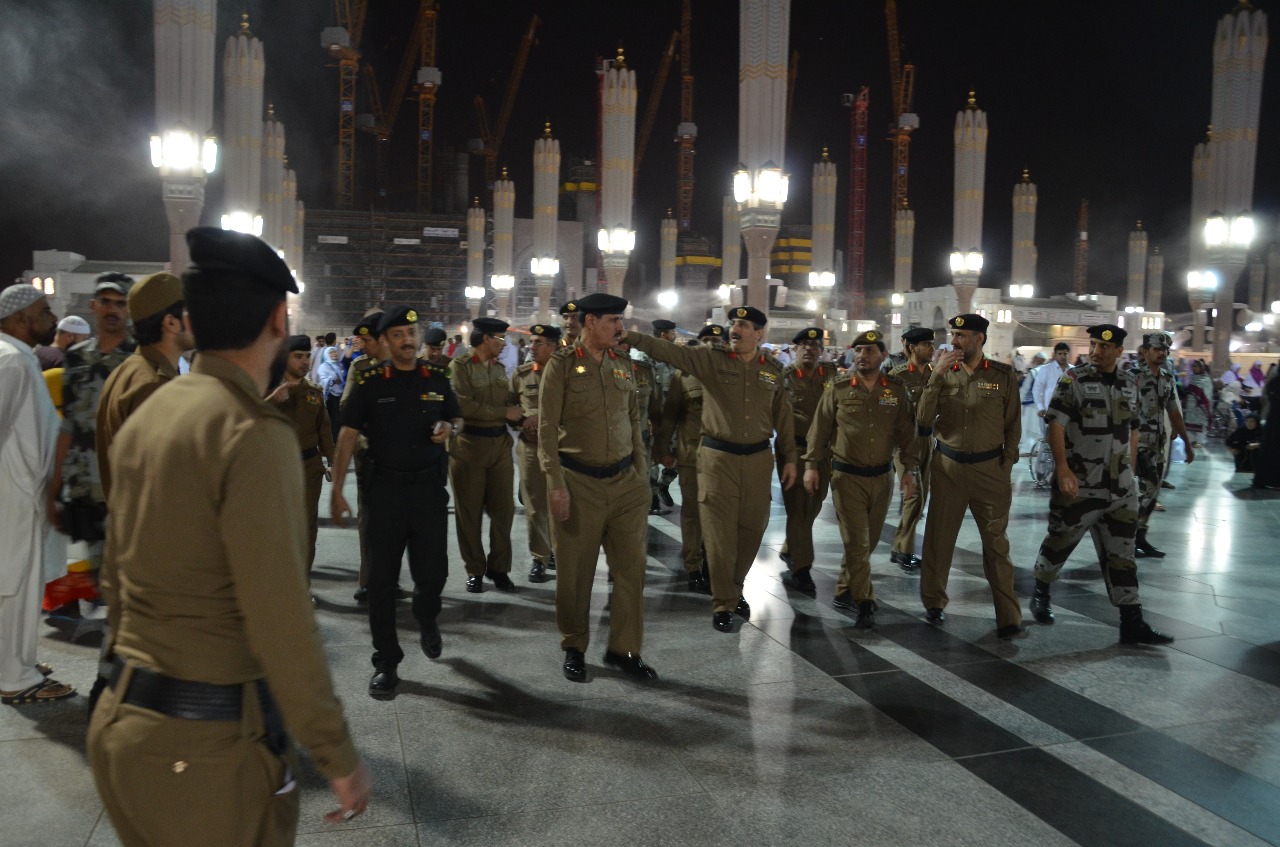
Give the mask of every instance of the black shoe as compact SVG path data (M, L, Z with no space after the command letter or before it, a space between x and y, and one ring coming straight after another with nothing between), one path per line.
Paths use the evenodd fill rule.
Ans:
M688 589L691 591L704 591L707 587L707 582L701 570L696 570L688 572Z
M466 583L466 591L470 593L481 593L484 591L483 578L480 576L476 576L468 576Z
M810 569L806 568L801 570L792 570L787 572L784 576L784 581L791 587L799 591L812 592L817 590L810 573Z
M585 660L584 653L578 650L570 649L565 651L565 658L563 664L563 672L566 679L576 682L586 682Z
M394 598L398 600L411 599L412 593L397 585L394 591Z
M1121 644L1143 644L1160 645L1172 643L1175 639L1171 636L1156 630L1139 617L1137 621L1122 621L1120 628L1120 635L1119 639Z
M631 677L639 679L655 679L659 676L654 669L646 664L638 654L631 653L621 654L606 650L603 657L604 663L618 668Z
M734 610L734 613L743 618L749 620L751 613L751 609L745 598L740 598Z
M674 501L669 491L670 481L668 478L666 481L659 481L657 485L657 494L662 504L668 507L674 506Z
M1020 624L1011 624L1005 626L999 627L996 634L999 639L1009 639L1019 635L1025 632L1027 629Z
M670 510L662 507L662 502L656 493L651 496L651 503L649 513L651 515L665 515L670 513Z
M499 590L510 591L514 590L515 586L508 574L490 571L486 571L485 577L489 578Z
M940 608L931 608L926 611L925 621L929 624L934 625L940 625L945 621L946 617L945 612Z
M733 631L733 626L732 613L725 611L713 613L713 618L712 622L715 629L721 632L729 633Z
M556 555L552 554L546 563L546 567L547 571L556 571L556 561L555 556Z
M709 569L704 557L703 564L700 571L702 577L703 591L709 595L711 592L711 585L709 573Z
M855 628L864 629L869 629L875 626L875 613L878 608L877 604L872 600L866 600L858 603L857 610L857 618L855 624Z
M1032 615L1037 622L1043 624L1052 624L1055 618L1051 608L1049 591L1047 585L1037 580L1037 584L1030 601L1029 606Z
M368 591L366 587L359 587L354 593L353 598L359 605L367 605L367 597Z
M786 552L780 552L779 556L782 562L786 564L790 569L793 564L793 558L791 554Z
M833 599L833 606L840 609L852 611L856 611L858 606L852 598L850 593L847 591L835 595Z
M1139 555L1154 558L1164 558L1166 554L1156 548L1148 542L1145 531L1139 531L1135 540L1135 552Z
M898 554L898 558L896 561L904 572L911 574L918 573L922 561L920 557L913 554L906 553Z
M1161 482L1161 488L1171 490L1176 490L1176 486L1166 480Z
M529 572L529 581L532 583L542 583L548 580L546 573L546 567L544 563L536 559L534 559Z
M430 659L435 659L439 658L442 652L442 637L437 625L434 621L429 624L423 625L420 634L420 641L423 652Z
M370 695L379 699L387 699L393 696L396 687L400 681L394 666L377 669L371 678L368 686Z

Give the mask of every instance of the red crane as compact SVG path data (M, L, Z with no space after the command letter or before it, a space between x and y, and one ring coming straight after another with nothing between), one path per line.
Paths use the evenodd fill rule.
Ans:
M863 318L865 306L865 260L866 240L868 119L869 89L863 85L856 96L845 94L845 105L851 108L851 129L849 199L850 216L849 220L847 270L848 307L849 318L855 320Z

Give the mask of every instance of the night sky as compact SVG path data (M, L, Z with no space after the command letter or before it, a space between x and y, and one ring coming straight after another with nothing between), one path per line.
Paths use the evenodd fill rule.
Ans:
M1090 288L1114 294L1123 292L1128 235L1139 218L1166 257L1166 311L1182 311L1192 151L1209 121L1212 39L1217 19L1235 6L1233 0L1038 3L899 0L903 59L916 65L915 109L922 122L911 143L911 205L916 211L915 288L946 284L952 225L952 128L971 86L990 122L984 222L985 285L1004 285L1010 270L1011 190L1025 166L1038 186L1039 293L1053 294L1070 290L1076 217L1082 197L1090 202ZM0 76L5 106L0 112L0 254L10 278L30 266L32 249L68 249L96 259L166 260L167 226L146 143L154 122L152 4L69 0L0 0ZM542 20L501 156L518 184L517 215L530 214L532 142L549 119L565 156L595 157L594 57L612 55L620 40L640 86L639 122L666 42L679 23L680 0L621 2L441 0L438 63L444 73L436 124L438 149L478 135L471 98L483 94L494 122L519 41L535 11ZM796 101L786 160L793 187L783 222L808 223L810 167L827 145L839 168L837 249L845 246L850 116L839 95L871 87L867 287L886 287L889 279L889 80L883 3L794 1L790 45L800 53ZM287 128L289 164L298 172L300 198L311 208L332 208L336 123L336 72L319 46L319 30L333 23L331 4L317 0L253 0L219 4L217 105L221 99L221 52L244 7L267 55L266 96ZM693 23L697 152L694 229L719 242L721 203L737 160L737 2L694 0ZM657 223L676 197L674 128L679 119L678 63L669 78L641 175L635 218L648 283L656 284ZM1270 234L1280 207L1280 87L1273 55L1264 82L1254 208ZM363 48L390 89L418 3L373 0ZM413 113L406 109L393 142L393 202L412 203ZM358 135L362 192L372 190L372 137ZM209 184L206 220L213 220L221 188L216 174ZM481 160L472 159L473 191L478 191Z

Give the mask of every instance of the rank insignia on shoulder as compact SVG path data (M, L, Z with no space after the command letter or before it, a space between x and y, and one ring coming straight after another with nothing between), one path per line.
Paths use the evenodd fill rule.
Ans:
M1068 374L1064 374L1059 381L1060 384L1068 384L1072 382L1072 377Z
M445 397L441 394L436 392L428 392L428 393L421 395L421 400L428 401L443 401Z

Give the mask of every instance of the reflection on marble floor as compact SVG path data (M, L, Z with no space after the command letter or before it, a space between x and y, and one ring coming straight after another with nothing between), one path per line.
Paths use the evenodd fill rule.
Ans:
M599 624L584 686L563 680L553 613L554 583L529 585L517 561L517 593L465 594L456 548L441 621L446 651L439 662L412 653L401 667L401 693L388 703L368 698L368 624L352 600L356 541L353 530L322 528L317 563L318 620L353 731L375 777L375 801L366 815L338 827L320 820L331 805L325 784L308 765L301 776L302 817L298 842L307 845L546 844L772 845L777 844L1280 844L1280 620L1273 612L1279 602L1280 493L1252 491L1221 448L1211 447L1191 466L1176 465L1148 536L1167 558L1139 560L1144 609L1154 624L1179 638L1168 648L1124 648L1087 542L1067 565L1054 595L1057 622L1012 641L997 640L975 526L967 520L959 537L945 627L925 626L914 578L889 563L887 543L873 555L879 626L867 632L831 605L841 546L830 503L817 522L816 597L789 591L780 580L783 526L779 504L747 586L753 619L732 636L711 629L709 598L686 591L679 556L679 513L651 518L644 655L662 678L642 686L601 665L609 595L601 567L593 613ZM8 783L0 814L0 844L116 845L83 759L84 698L0 712L0 763ZM1031 587L1031 566L1044 531L1046 496L1019 465L1009 532L1024 604ZM52 627L44 629L40 656L86 691L93 675L95 644L71 641ZM411 639L412 620L403 604L400 619ZM515 547L524 547L523 522L517 519Z

